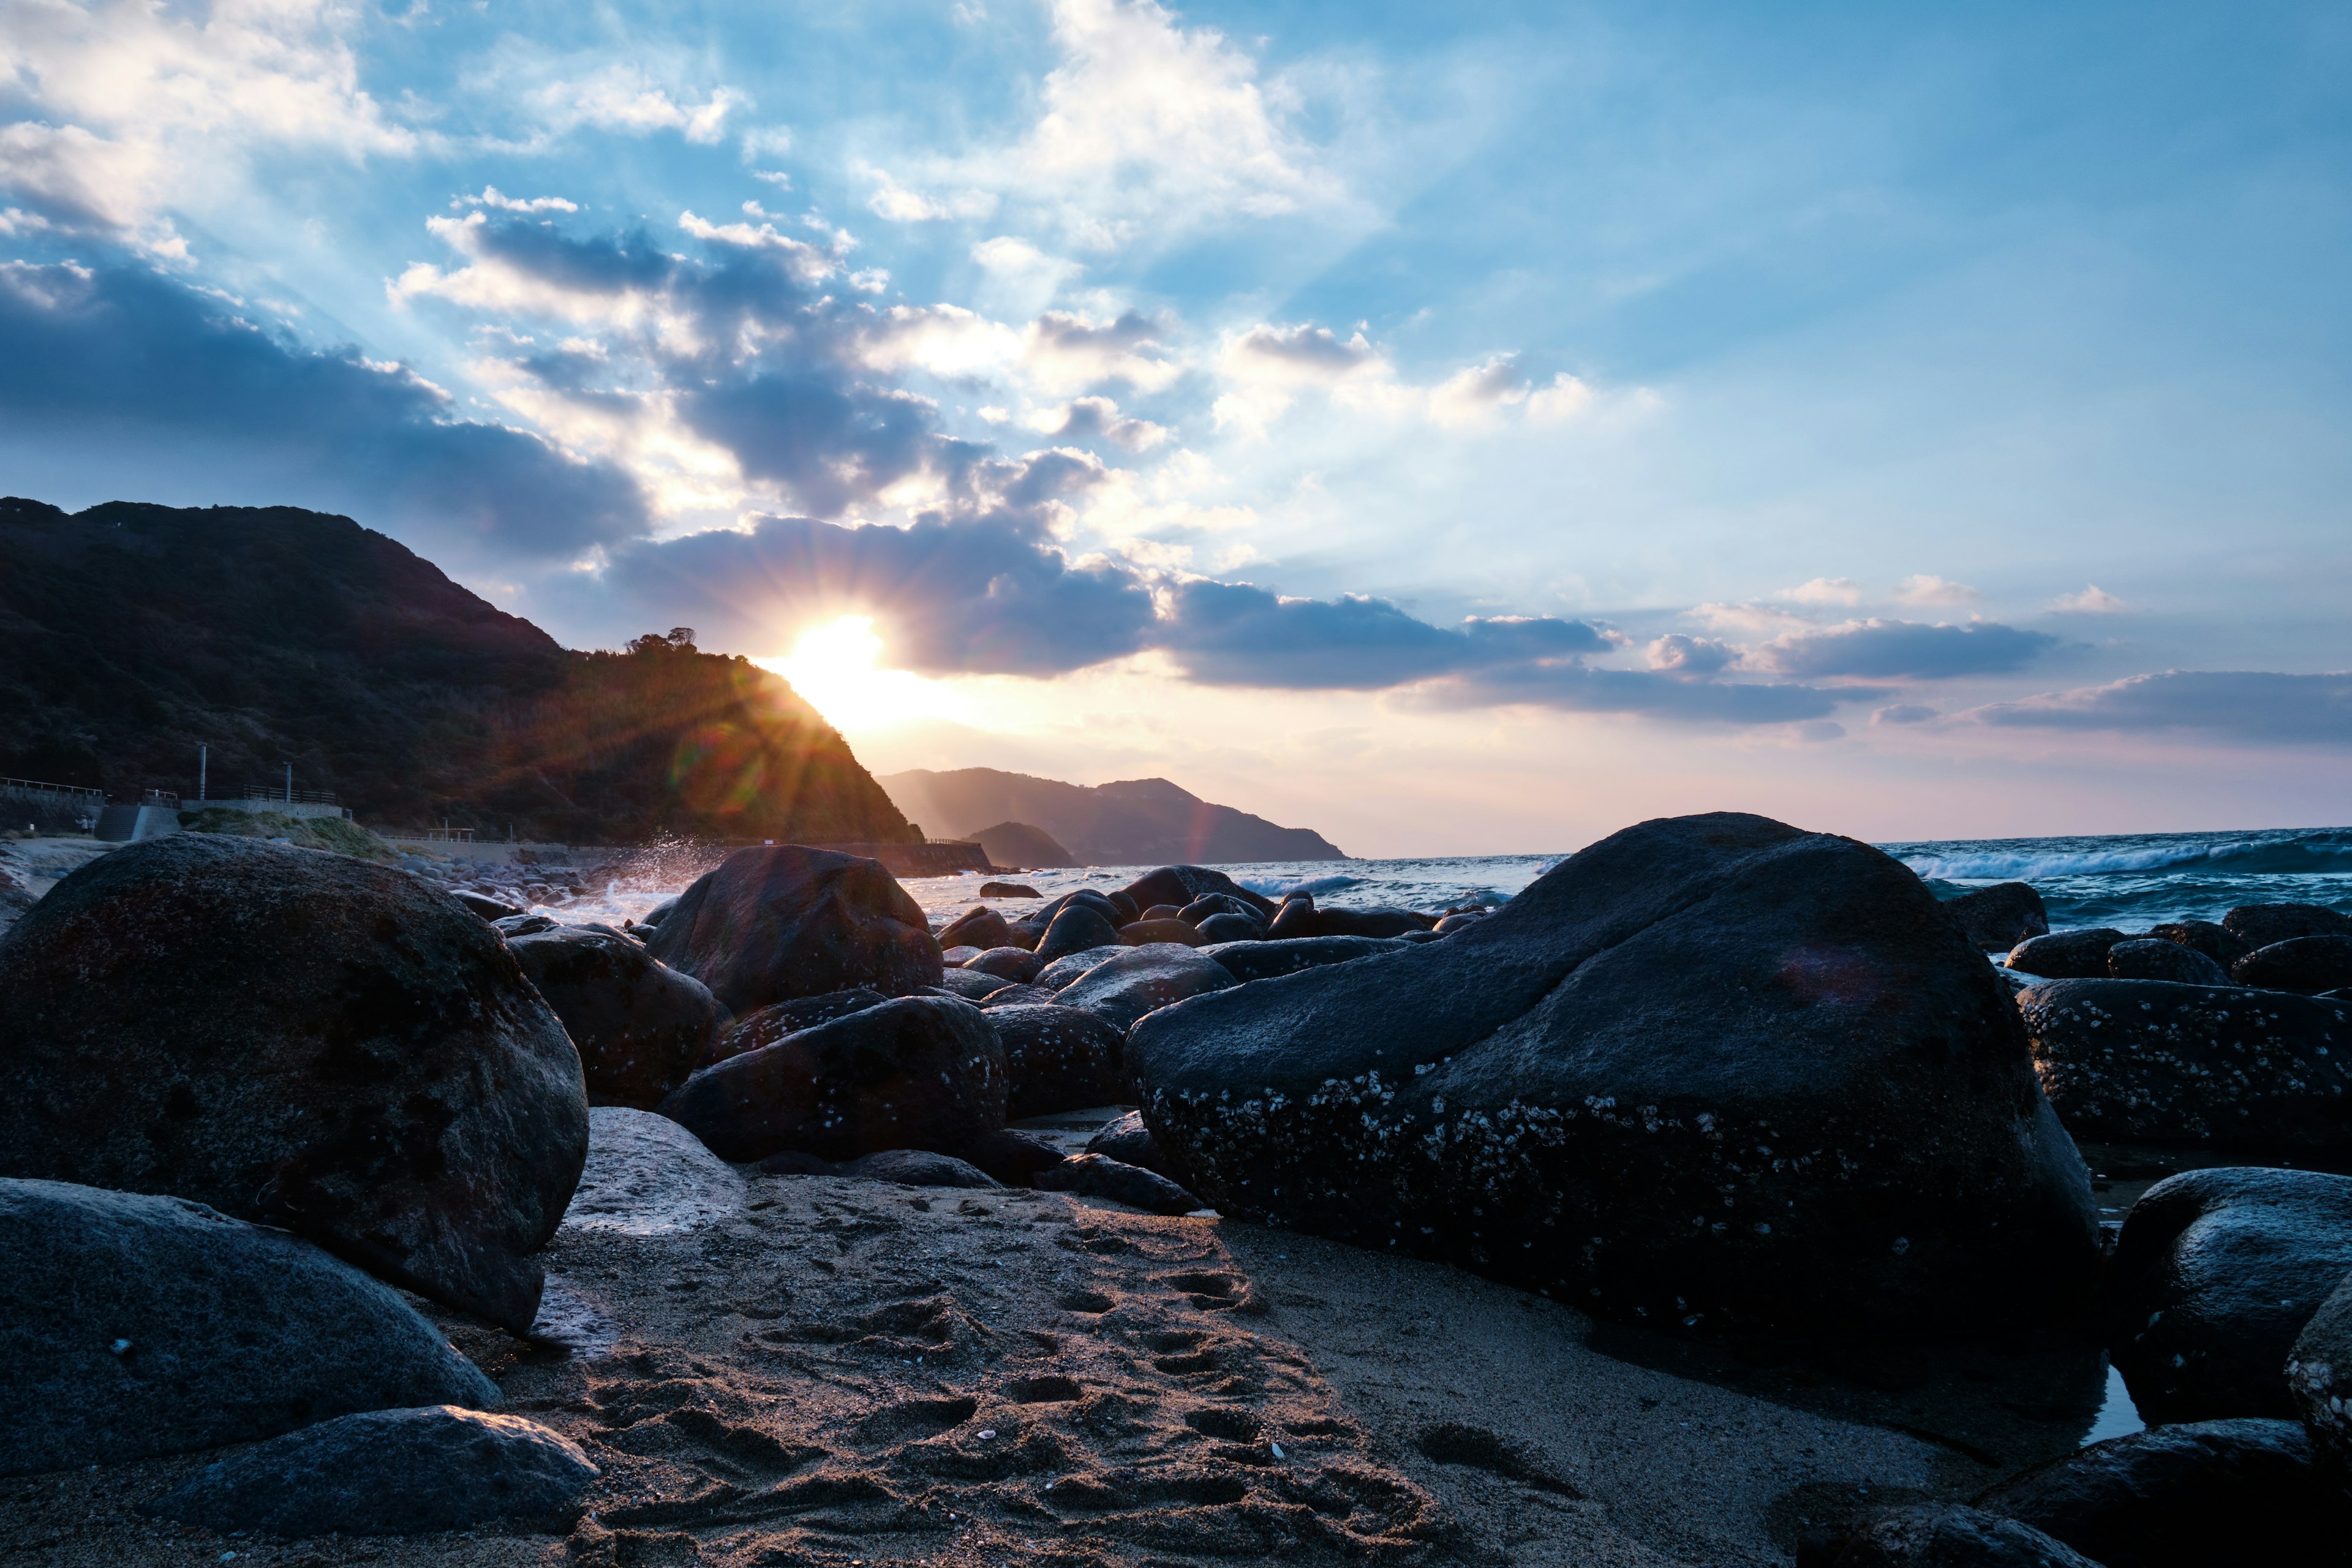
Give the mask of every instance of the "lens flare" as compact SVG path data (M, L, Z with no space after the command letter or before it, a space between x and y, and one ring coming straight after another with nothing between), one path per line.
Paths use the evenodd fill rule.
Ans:
M782 677L835 728L844 731L875 731L921 718L963 718L963 705L942 683L923 679L908 671L878 668L884 647L871 616L847 615L802 634L789 657L754 661Z

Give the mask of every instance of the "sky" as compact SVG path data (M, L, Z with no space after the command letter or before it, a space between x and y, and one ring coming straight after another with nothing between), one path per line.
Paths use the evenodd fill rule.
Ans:
M0 2L0 489L58 503L295 504L352 515L577 647L679 626L793 678L877 773L985 764L1089 784L1152 774L1373 856L1563 851L1647 816L1736 808L1874 839L2337 825L2352 809L2352 11L2341 5L1390 5L891 0L859 5Z

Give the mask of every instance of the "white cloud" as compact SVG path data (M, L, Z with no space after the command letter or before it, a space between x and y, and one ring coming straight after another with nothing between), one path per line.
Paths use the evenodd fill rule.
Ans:
M2091 584L2079 593L2064 595L2053 601L2050 607L2054 611L2092 614L2109 614L2122 612L2128 607L2125 601Z
M770 223L761 223L755 227L748 223L713 225L688 210L681 213L677 226L688 235L709 242L781 251L787 257L793 275L806 282L821 282L837 270L835 256L781 233Z
M1159 319L1130 310L1106 321L1085 312L1045 311L1030 323L1021 362L1042 388L1049 392L1081 389L1115 379L1145 391L1159 391L1183 371L1181 363L1169 354L1163 341L1169 328Z
M1851 578L1815 578L1784 592L1782 597L1800 604L1852 605L1860 603L1863 597L1862 586Z
M1528 381L1517 368L1515 354L1496 354L1475 365L1465 367L1428 391L1426 404L1429 418L1443 428L1458 428L1488 421L1502 408L1526 403L1530 394Z
M719 87L699 103L675 96L636 66L615 64L580 79L551 80L530 92L530 99L549 128L561 133L583 125L623 134L645 135L666 130L678 130L689 142L715 145L724 138L724 121L732 110L750 102L745 94L730 87Z
M1040 411L1030 418L1031 427L1042 433L1073 440L1104 438L1135 453L1150 450L1164 443L1171 434L1166 427L1147 420L1123 416L1114 400L1101 396L1080 397L1063 406Z
M853 171L874 184L875 188L866 204L870 211L887 220L905 223L982 219L992 215L1000 201L995 193L979 189L969 189L936 197L905 188L886 170L860 163Z
M1527 416L1530 421L1540 423L1565 423L1585 414L1593 405L1595 395L1589 384L1563 371L1556 374L1551 383L1534 389L1528 398Z
M479 195L456 198L451 205L478 206L520 213L556 211L576 213L579 209L577 205L565 198L550 196L527 199L518 199L504 195L494 186L487 184Z
M1900 582L1895 597L1899 603L1916 605L1950 605L1979 601L1982 596L1979 590L1969 585L1932 575L1920 574L1907 577Z

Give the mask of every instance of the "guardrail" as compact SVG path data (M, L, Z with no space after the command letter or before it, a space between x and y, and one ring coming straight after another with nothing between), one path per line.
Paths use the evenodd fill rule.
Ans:
M205 796L208 804L226 804L230 802L256 801L331 805L341 805L335 792L310 790L289 790L281 785L246 785L240 786L234 794Z
M0 789L11 792L29 792L84 798L94 804L104 804L104 794L102 790L64 785L22 779L0 777Z

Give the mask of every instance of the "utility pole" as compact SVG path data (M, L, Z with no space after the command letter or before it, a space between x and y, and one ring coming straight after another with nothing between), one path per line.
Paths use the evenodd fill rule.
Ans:
M198 800L200 804L205 800L207 792L208 746L200 743L200 763Z
M285 798L290 805L293 799L292 778L292 770L290 762L286 764L286 772Z

